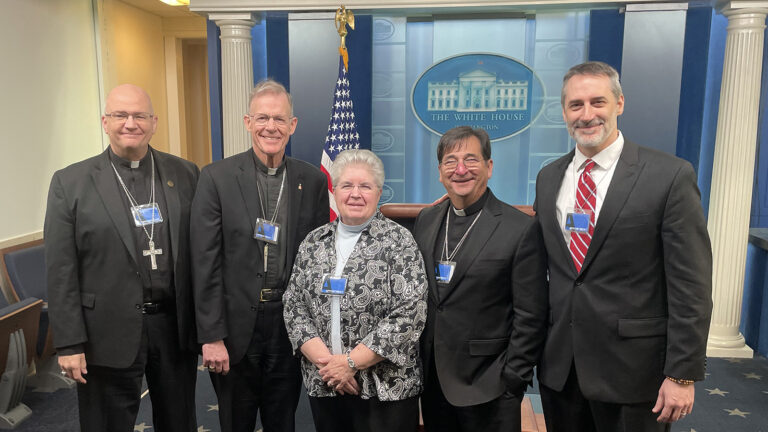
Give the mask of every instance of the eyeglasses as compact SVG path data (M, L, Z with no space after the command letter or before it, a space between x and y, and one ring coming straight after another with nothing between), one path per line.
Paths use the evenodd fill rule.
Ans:
M471 170L479 167L484 160L479 159L473 156L469 156L462 160L450 157L445 159L440 165L447 171L454 171L458 166L460 161L467 169Z
M117 111L119 112L107 113L103 114L118 122L126 122L131 116L135 122L146 123L155 116L149 113L143 112L132 113Z
M247 116L255 125L262 126L269 124L270 119L273 120L275 125L279 127L284 127L288 125L293 117L287 117L278 115L276 116L271 116L264 114L256 114L252 115L248 114Z
M368 194L372 193L377 189L374 185L367 183L363 183L359 185L355 185L351 183L341 183L336 189L340 191L345 194L352 193L355 188L357 188L361 194Z

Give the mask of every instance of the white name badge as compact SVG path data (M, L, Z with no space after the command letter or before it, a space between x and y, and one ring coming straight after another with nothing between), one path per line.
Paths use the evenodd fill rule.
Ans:
M152 224L164 222L157 203L150 203L131 207L131 211L135 226L139 227Z
M343 296L346 290L347 278L342 276L343 277L336 277L326 274L323 278L321 288L321 293L329 295Z
M277 244L280 227L279 223L273 223L265 219L259 218L256 221L256 225L253 237L255 239L264 241L273 244Z
M565 230L570 232L581 233L588 233L592 214L592 211L588 209L570 208L567 211L565 221Z
M454 273L456 267L456 263L452 261L437 261L435 265L435 276L438 283L446 284L450 283L452 277Z

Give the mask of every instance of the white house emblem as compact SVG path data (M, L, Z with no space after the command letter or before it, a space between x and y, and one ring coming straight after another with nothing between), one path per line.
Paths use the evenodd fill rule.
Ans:
M541 111L544 98L543 85L530 68L514 59L496 54L469 54L447 58L430 66L415 83L411 96L412 107L416 116L426 128L435 133L441 135L450 128L461 125L484 128L493 140L499 140L519 133L526 129Z

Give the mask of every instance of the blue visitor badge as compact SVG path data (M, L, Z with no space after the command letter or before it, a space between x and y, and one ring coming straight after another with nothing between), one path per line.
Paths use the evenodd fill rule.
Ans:
M586 209L573 208L567 210L565 221L565 230L570 232L581 233L588 233L592 214L592 210Z
M273 244L277 244L280 226L279 224L271 222L265 219L258 218L256 222L256 226L253 234L254 239L261 240Z
M135 226L139 227L163 222L163 220L157 203L148 203L150 204L139 205L130 207Z
M456 267L456 263L452 261L437 261L435 265L435 276L438 283L448 284L450 282Z
M340 296L345 294L347 279L346 277L335 277L328 274L324 275L321 287L321 293L329 295L338 295Z

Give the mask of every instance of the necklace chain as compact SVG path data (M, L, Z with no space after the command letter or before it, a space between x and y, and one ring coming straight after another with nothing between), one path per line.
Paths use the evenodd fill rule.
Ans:
M444 243L443 248L442 255L443 261L452 261L456 255L458 251L466 239L469 233L479 218L482 213L482 208L479 212L465 232L458 243L450 254L448 252L448 238L450 209L449 210L446 215L446 222Z
M280 188L277 200L275 207L270 223L274 224L278 213L279 207L283 193L285 181L286 174L286 170L284 168ZM264 205L264 199L261 195L261 191L259 187L257 181L257 189L259 196L259 201L262 213L265 217L267 216L266 211Z
M122 178L116 169L114 164L110 159L110 163L116 175L118 180L128 199L131 206L136 207L139 205L137 200L135 199L126 186ZM155 204L155 168L154 157L150 150L151 166L151 189L149 203L147 204ZM154 223L152 223L149 232L147 231L146 226L142 224L142 228L150 243L153 243L154 229ZM153 211L153 218L154 216L154 209Z

